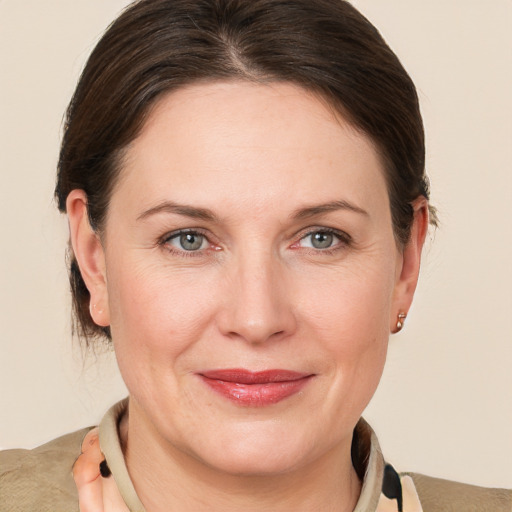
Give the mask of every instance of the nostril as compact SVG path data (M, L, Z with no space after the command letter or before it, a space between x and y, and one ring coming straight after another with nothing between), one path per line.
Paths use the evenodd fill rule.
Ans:
M232 339L239 339L245 342L256 345L268 342L278 341L279 339L287 336L287 330L280 330L272 332L268 330L254 329L239 329L237 330L232 330L226 333L226 336Z

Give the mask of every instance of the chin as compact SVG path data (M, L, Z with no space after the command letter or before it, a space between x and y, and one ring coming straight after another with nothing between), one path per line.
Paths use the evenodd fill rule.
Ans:
M204 440L204 446L198 445L194 446L195 456L206 465L224 473L241 476L266 476L289 472L306 464L313 456L304 435L278 424L263 426L261 422L256 421L254 425L245 425L232 429L226 430L212 440Z

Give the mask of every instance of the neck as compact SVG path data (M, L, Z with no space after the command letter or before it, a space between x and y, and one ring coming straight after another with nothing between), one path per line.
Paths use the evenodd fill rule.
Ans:
M354 510L361 490L361 484L352 465L350 456L351 438L319 458L302 466L280 474L250 475L240 475L223 472L184 452L163 439L130 400L129 416L122 419L120 430L127 466L137 493L147 512L156 512L172 510L203 510L229 512L243 510L247 512L266 510L277 512L292 510L296 512L318 510L329 512L346 512Z

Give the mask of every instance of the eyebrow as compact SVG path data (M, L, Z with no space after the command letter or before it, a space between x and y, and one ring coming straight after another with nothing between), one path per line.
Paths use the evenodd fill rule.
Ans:
M147 210L142 213L137 217L137 221L143 220L150 216L161 213L171 213L205 221L216 221L216 216L211 210L204 208L194 207L187 205L178 204L173 202L165 201Z
M340 200L298 209L292 215L292 217L298 219L304 219L339 210L348 210L362 215L369 216L367 211L345 200Z
M137 217L137 221L143 220L150 216L161 213L167 213L176 214L200 220L213 222L217 220L216 215L209 209L180 204L168 201L164 201L156 206L144 211ZM367 216L369 215L367 211L345 200L340 200L298 209L291 216L292 218L299 219L304 219L331 212L341 210L347 210Z

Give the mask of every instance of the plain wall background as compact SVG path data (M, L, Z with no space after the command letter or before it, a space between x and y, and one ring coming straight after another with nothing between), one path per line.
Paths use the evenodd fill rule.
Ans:
M354 4L377 26L415 80L420 95L427 133L428 171L431 178L433 203L438 207L442 226L424 252L424 264L417 296L404 331L391 339L387 367L380 387L365 415L379 436L386 458L398 468L489 486L512 486L512 213L512 37L512 2L508 0L354 0ZM0 237L0 447L32 447L64 433L97 423L107 408L126 393L111 354L82 358L81 350L70 337L69 300L64 254L67 237L67 222L55 211L52 196L62 117L83 64L103 30L127 2L123 0L0 0L0 168L1 172Z

